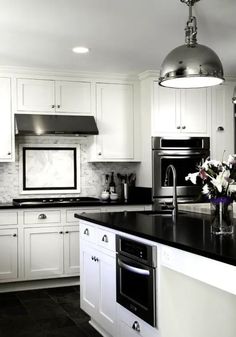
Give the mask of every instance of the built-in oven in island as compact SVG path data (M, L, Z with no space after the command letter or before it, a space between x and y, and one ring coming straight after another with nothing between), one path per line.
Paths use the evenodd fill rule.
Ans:
M157 293L156 285L157 261L157 247L123 237L124 236L116 235L116 249L117 253L116 262L116 268L117 302L124 307L148 323L153 326L157 326L157 312L156 307L157 303L156 299Z
M185 178L189 173L197 172L198 168L210 155L210 141L209 137L183 137L178 139L169 137L152 137L152 183L153 199L154 205L164 202L167 202L172 199L173 191L173 176L168 173L167 167L170 165L174 166L176 171L177 185L177 194L178 202L192 202L197 201L197 199L201 194L201 187L202 182L200 178L196 185L194 185L190 181L186 181Z

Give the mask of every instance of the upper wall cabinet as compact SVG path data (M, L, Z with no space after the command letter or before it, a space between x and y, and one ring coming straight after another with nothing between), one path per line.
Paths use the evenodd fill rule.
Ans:
M97 109L97 123L99 131L99 135L95 137L94 142L92 145L91 157L91 161L132 161L136 160L135 146L138 144L135 144L137 121L137 117L134 112L134 86L131 84L125 84L119 83L115 84L111 83L97 83L96 87Z
M13 118L11 108L11 79L2 77L0 80L0 161L5 162L13 160L14 156L13 150L14 146L13 131Z
M16 112L23 113L62 113L88 115L92 115L91 90L91 82L75 81L58 81L43 79L30 79L26 78L24 79L17 79L17 93Z
M232 102L233 93L236 82L231 82L227 81L223 84L212 88L212 113L211 136L211 158L218 160L227 160L229 154L234 154L235 152L234 143L235 139L234 120L234 105Z
M154 136L175 134L178 135L182 134L193 135L208 135L210 132L210 118L209 103L210 97L207 89L171 89L162 87L156 82L154 82L154 99L153 104L152 127L152 135Z

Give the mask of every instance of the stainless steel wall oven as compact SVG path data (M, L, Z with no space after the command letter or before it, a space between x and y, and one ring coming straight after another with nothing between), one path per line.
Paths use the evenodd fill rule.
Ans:
M172 197L173 181L171 174L166 180L166 168L171 164L175 167L177 175L177 195L179 201L194 201L201 191L201 181L198 182L197 185L193 185L190 181L186 181L184 177L191 173L196 172L198 165L202 164L210 154L210 139L207 137L187 137L178 139L163 137L152 137L152 170L153 194L154 204L159 202L161 200L165 201Z
M117 255L116 264L117 302L153 326L156 326L156 274L157 254L156 247L142 243L117 235L116 238L116 245Z

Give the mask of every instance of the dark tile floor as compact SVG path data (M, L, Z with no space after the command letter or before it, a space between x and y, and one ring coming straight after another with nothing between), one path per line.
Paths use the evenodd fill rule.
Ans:
M80 300L79 287L66 287L37 290L24 291L11 293L0 293L0 337L102 337L92 328L88 322L89 318L87 314L80 309Z

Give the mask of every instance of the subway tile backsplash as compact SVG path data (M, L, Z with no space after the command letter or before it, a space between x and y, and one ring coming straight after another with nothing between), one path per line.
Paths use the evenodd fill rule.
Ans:
M81 191L80 196L86 196L99 197L104 183L104 174L110 174L113 170L115 173L115 178L117 173L124 174L135 173L139 164L137 163L88 163L88 137L74 137L52 136L28 136L26 137L16 137L16 160L12 163L0 163L0 202L10 202L13 198L32 197L42 197L42 194L32 194L28 195L24 194L20 194L19 177L19 144L42 145L46 145L48 146L56 144L60 145L67 144L75 145L80 144L80 156L81 162L80 173ZM77 194L55 194L45 193L45 196L74 196ZM119 191L119 182L116 177L116 183Z

